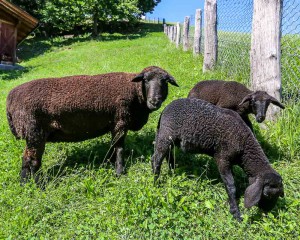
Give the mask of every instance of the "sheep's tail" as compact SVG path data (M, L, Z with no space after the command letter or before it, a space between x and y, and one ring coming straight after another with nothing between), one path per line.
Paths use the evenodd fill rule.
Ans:
M16 138L16 139L20 139L20 137L17 133L15 126L14 126L12 117L11 113L7 110L7 118L10 129L12 133Z

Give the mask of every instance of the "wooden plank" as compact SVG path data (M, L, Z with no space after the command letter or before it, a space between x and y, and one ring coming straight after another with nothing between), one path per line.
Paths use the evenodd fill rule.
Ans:
M270 0L266 1L258 0L254 0L254 6L252 27L251 46L251 55L250 59L251 63L251 82L253 90L262 90L279 100L281 96L281 71L280 67L281 51L280 43L281 35L281 24L282 4L282 0ZM276 118L276 116L280 109L277 107L271 104L268 109L267 115L267 119L271 120Z
M0 39L0 59L6 61L12 61L13 63L14 53L16 50L16 44L15 27L9 24L3 23L2 21L0 32L1 32Z
M0 24L1 22L6 24L15 25L15 23L7 21L3 19L0 19Z

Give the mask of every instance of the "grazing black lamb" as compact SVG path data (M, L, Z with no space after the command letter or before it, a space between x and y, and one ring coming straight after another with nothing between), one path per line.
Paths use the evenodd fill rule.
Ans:
M230 211L236 219L241 220L240 212L236 200L236 190L232 173L232 165L239 165L245 172L249 179L250 186L247 187L244 197L244 204L247 209L257 204L262 209L266 211L271 210L276 203L279 196L284 196L283 184L281 176L273 169L259 144L251 131L237 113L231 110L221 108L200 99L176 99L164 109L161 115L156 136L155 145L155 151L152 157L152 167L156 181L160 173L161 165L164 158L169 154L170 148L175 146L179 147L186 152L207 154L213 157L217 164L222 179L224 183L229 197Z
M168 83L178 86L173 77L164 70L155 66L146 67L141 73L131 73L117 72L91 76L71 76L59 78L51 78L35 80L21 85L11 90L7 98L7 117L10 128L15 137L26 140L26 147L23 156L21 175L21 181L25 182L29 176L35 174L41 165L41 161L46 142L74 142L94 138L109 132L112 136L112 147L116 161L116 172L119 176L123 171L123 154L124 140L128 130L138 131L147 123L149 114L158 109L166 98L168 93Z
M264 121L269 104L271 103L283 109L284 107L277 99L271 96L265 91L252 91L250 90L242 84L234 81L210 80L206 80L198 83L191 89L188 95L188 98L196 98L204 100L209 102L220 107L227 108L236 111L242 118L251 129L253 129L251 122L247 116L251 113L256 115L256 121L260 123Z

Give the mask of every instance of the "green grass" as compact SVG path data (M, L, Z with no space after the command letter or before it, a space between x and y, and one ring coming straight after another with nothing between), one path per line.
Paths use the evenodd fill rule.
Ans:
M131 35L103 35L101 39L90 39L88 35L69 39L59 38L44 40L30 39L23 42L21 56L25 70L13 72L0 72L0 206L0 239L225 239L299 239L300 185L300 129L300 104L289 104L276 123L267 123L261 128L255 123L255 131L274 168L281 174L284 180L285 198L279 200L275 208L268 214L262 213L255 207L249 210L243 207L243 192L248 182L244 174L237 166L234 170L239 194L241 196L240 207L244 220L240 224L230 215L226 191L221 181L214 161L205 155L189 155L176 150L177 167L174 173L169 173L165 162L162 171L162 182L160 187L154 187L150 164L156 127L160 112L172 100L186 96L193 85L200 80L214 78L223 79L226 75L221 71L202 74L202 57L194 58L191 52L183 52L175 47L160 30L152 27ZM140 132L130 132L126 140L126 149L125 153L127 173L119 178L115 177L113 165L103 160L109 147L110 135L105 135L95 139L78 143L67 143L47 144L42 167L46 187L43 191L31 182L24 187L19 186L19 174L24 141L15 140L8 127L5 114L6 96L13 87L33 79L81 74L96 74L114 71L138 72L148 65L157 65L165 69L176 78L180 88L171 87L168 98L159 110L151 114L148 122Z

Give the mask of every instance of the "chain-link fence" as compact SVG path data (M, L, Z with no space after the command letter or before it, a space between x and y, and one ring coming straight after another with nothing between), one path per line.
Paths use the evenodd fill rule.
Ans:
M218 44L218 54L217 69L221 71L227 75L228 79L236 80L250 86L250 60L251 38L252 27L253 5L253 0L245 0L241 1L235 0L217 0L217 22ZM283 0L282 18L281 61L282 96L284 101L300 99L300 0ZM190 14L190 24L189 37L190 47L192 50L194 39L194 30L195 14ZM183 26L184 16L180 25L181 25L181 35L180 40L182 45L183 33ZM203 35L202 33L201 50L203 54ZM204 22L202 18L202 27Z
M282 54L281 59L282 87L282 96L285 101L292 100L300 100L300 36L300 0L283 0L282 26L281 49Z
M237 79L249 85L250 81L250 53L251 29L253 10L253 0L236 1L224 0L218 0L218 22L217 26L218 32L218 67L222 69L222 71L227 73L228 77ZM300 87L300 0L284 0L283 3L282 15L281 62L282 93L283 99L286 101L290 99L294 100L300 97L299 91Z
M218 0L217 4L217 22L218 44L218 66L229 78L237 80L247 85L250 83L250 61L251 37L253 5L253 0L234 1L230 0Z

